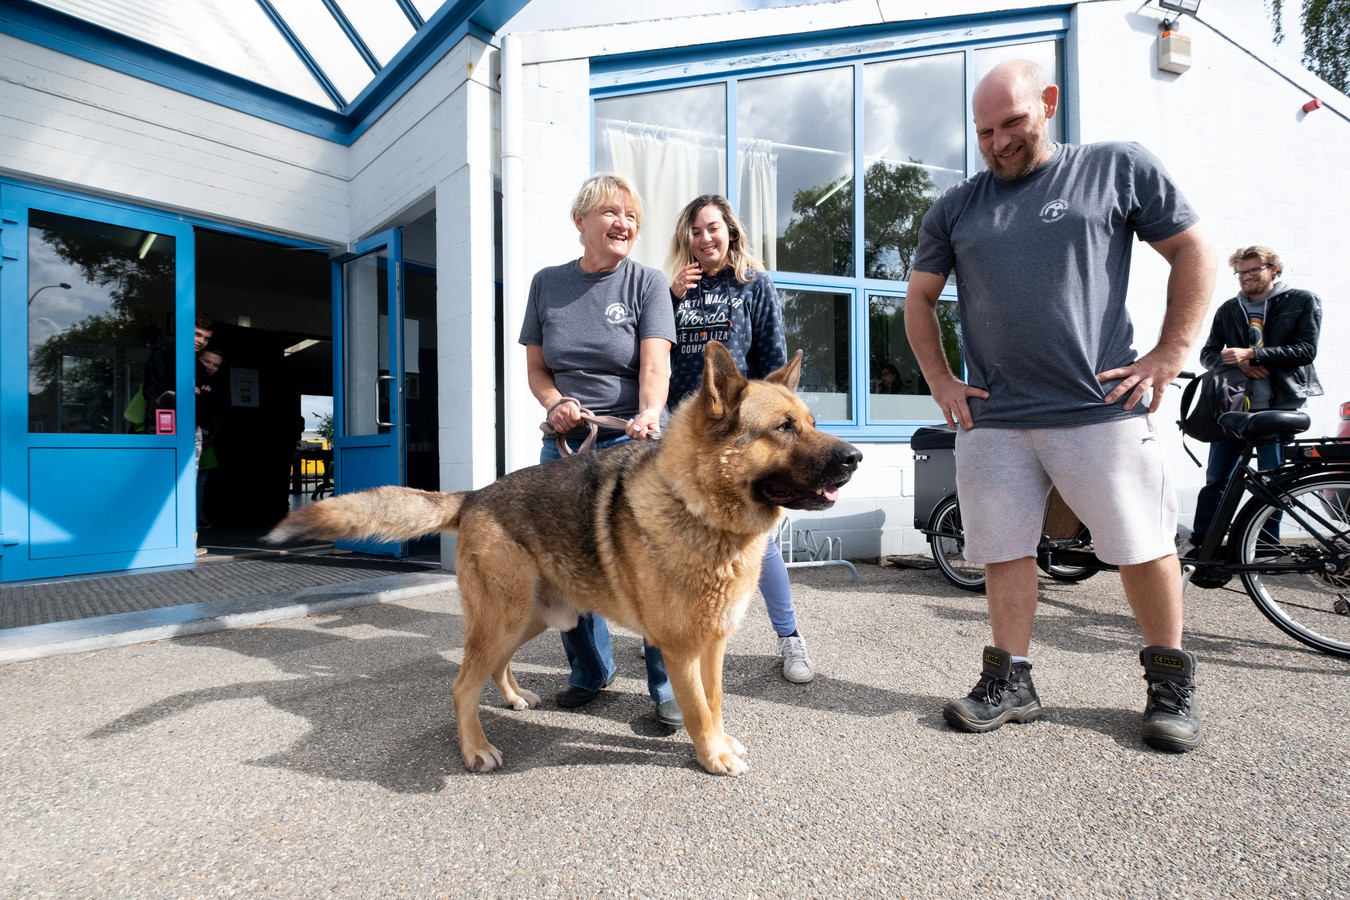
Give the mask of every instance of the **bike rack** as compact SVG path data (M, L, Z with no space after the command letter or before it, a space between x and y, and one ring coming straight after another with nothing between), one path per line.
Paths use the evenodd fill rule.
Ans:
M859 580L858 572L852 563L842 558L842 539L836 536L826 536L818 540L810 530L794 530L790 518L784 517L774 534L774 540L784 558L786 567L817 567L831 565L847 566L855 583ZM803 559L797 559L799 554L805 555Z

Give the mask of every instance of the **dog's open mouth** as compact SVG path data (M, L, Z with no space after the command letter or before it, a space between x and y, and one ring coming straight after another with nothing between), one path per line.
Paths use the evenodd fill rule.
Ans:
M830 508L839 499L839 490L849 479L845 476L842 480L828 481L821 486L811 490L771 479L761 480L756 486L756 491L765 504L803 510L820 510Z

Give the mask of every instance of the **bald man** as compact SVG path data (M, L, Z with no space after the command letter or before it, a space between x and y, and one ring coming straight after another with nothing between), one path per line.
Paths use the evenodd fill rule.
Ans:
M1182 753L1200 743L1194 657L1182 648L1182 584L1175 549L1177 503L1152 416L1198 335L1214 284L1216 259L1195 213L1155 156L1137 143L1055 144L1048 135L1060 93L1035 63L1019 60L1001 63L979 82L973 98L974 123L986 170L948 189L925 215L905 306L906 333L945 420L957 427L957 476L968 559L985 564L992 643L983 650L981 678L968 696L948 702L943 716L953 728L980 733L1041 717L1042 707L1031 677L1030 643L1038 593L1036 555L1047 499L1053 485L1091 532L1098 557L1117 566L1145 645L1140 656L1148 686L1141 736L1154 749ZM1163 327L1153 349L1137 355L1126 298L1134 238L1147 242L1170 265ZM954 272L967 373L964 381L950 371L940 338L937 304L950 273Z

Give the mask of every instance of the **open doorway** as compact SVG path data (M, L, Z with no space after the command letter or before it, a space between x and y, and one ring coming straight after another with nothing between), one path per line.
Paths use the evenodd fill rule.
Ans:
M292 509L332 492L331 434L322 433L333 403L332 280L329 254L200 228L196 236L196 311L213 319L214 329L210 342L224 357L215 381L219 429L215 444L216 466L206 470L197 544L215 554L233 555L263 548L260 537ZM432 268L412 265L406 279L406 316L419 322L409 333L418 335L415 372L408 373L407 458L408 484L425 489L438 489L438 430L436 418L435 276ZM438 555L438 544L415 547L417 555Z

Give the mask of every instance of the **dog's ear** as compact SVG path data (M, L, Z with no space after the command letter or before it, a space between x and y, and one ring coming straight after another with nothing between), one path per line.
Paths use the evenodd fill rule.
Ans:
M790 391L795 392L800 378L802 367L803 351L799 349L793 357L786 365L765 377L765 381L783 385Z
M736 403L747 382L737 366L729 351L719 342L712 340L705 346L702 391L702 400L705 412L710 420L721 420L726 414L727 408Z

